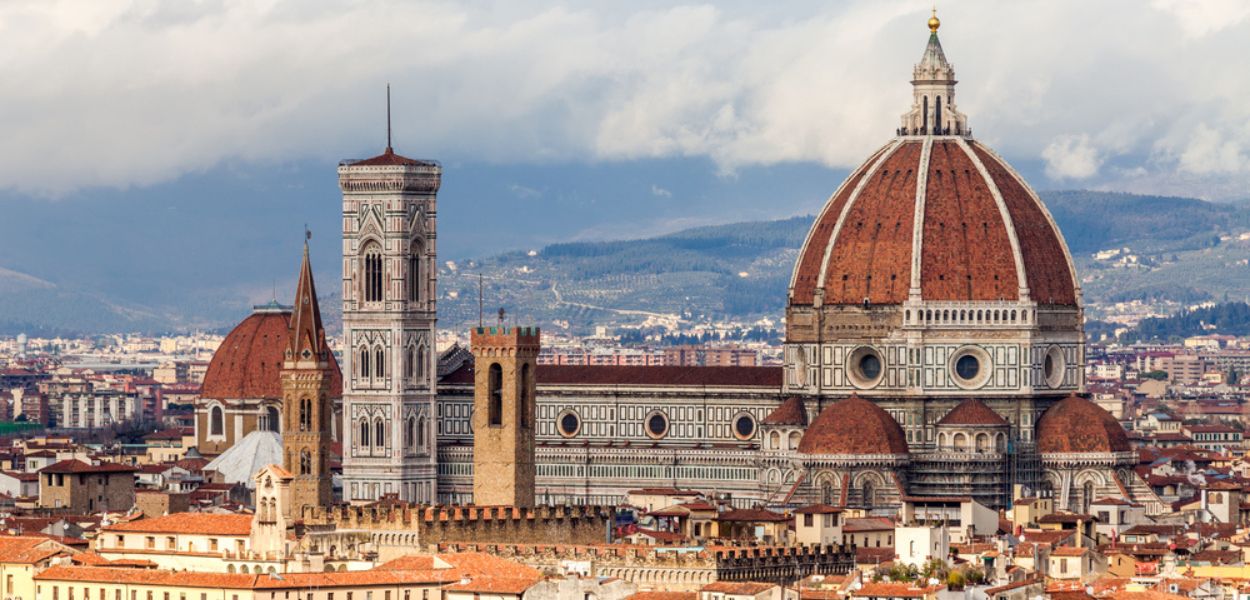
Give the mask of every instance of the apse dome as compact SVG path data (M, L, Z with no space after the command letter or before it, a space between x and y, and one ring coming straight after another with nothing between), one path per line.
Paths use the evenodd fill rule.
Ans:
M1044 459L1049 455L1094 454L1104 455L1131 452L1132 448L1126 433L1122 426L1109 412L1085 398L1072 395L1050 407L1038 421L1036 429L1037 446Z
M225 336L212 358L203 379L201 397L208 399L278 399L282 397L281 370L285 350L288 344L291 314L290 308L273 303L259 307ZM342 397L342 380L335 357L331 354L332 375L330 397Z
M816 455L868 456L895 456L905 458L910 454L905 434L895 419L874 403L855 396L828 405L807 428L798 447L799 454Z

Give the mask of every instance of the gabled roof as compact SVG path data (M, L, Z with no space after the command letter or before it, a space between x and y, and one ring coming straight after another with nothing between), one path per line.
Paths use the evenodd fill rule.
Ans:
M963 401L939 420L938 425L1000 426L1008 426L1007 421L977 398L970 398Z
M70 459L58 462L41 469L39 473L73 474L86 473L133 473L139 470L134 467L117 463L104 462L94 465L75 459Z
M176 533L244 536L250 535L253 519L252 515L235 514L186 513L177 513L166 516L140 519L133 521L111 525L103 529L108 532L149 533Z
M762 425L791 426L805 427L808 423L807 413L800 396L790 396L761 421Z

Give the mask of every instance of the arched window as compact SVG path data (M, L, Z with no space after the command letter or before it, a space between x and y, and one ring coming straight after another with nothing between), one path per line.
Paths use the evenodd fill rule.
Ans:
M967 444L966 437L964 433L955 433L953 437L953 445L954 449L958 451L962 451L966 448Z
M875 506L875 486L871 479L865 479L861 485L861 492L863 504L869 507Z
M308 410L309 412L309 402L305 399L300 399L299 406L299 431L308 431L309 429L308 425L309 419Z
M421 247L418 245L413 248L412 253L408 260L407 299L414 302L420 301L421 283L421 261L420 257Z
M277 407L273 406L265 407L265 418L266 416L265 430L277 433L281 432L279 411Z
M929 104L927 96L923 96L922 113L922 133L928 134L929 120L928 118L929 114Z
M210 435L219 436L224 435L224 412L221 406L212 406L210 409L209 420Z
M520 417L519 421L522 428L530 428L530 415L532 403L532 399L530 396L531 385L530 387L531 368L529 363L523 363L521 371L520 384L520 388L518 396L520 400L519 404Z
M423 345L417 348L415 363L415 368L416 376L422 383L426 376L426 370L427 354L425 346Z
M368 420L362 419L359 425L360 435L359 446L363 448L370 446L370 430Z
M414 377L414 350L411 346L405 347L404 360L404 376L406 379L410 379Z
M416 445L418 449L425 449L426 445L426 421L424 417L422 417L417 421L416 432Z
M367 348L362 348L360 351L360 369L359 374L362 379L366 379L370 377L370 355Z
M502 426L502 369L501 365L497 363L493 363L489 368L488 377L488 424L492 426Z
M801 441L801 434L796 431L790 433L788 443L788 449L793 450L797 449Z
M413 417L409 417L406 422L405 429L404 444L405 448L413 449L415 438L415 420Z
M986 433L983 432L976 435L976 448L977 452L988 452L991 450L990 445L990 436Z
M935 133L939 134L943 134L942 107L942 97L937 95L935 105Z
M381 378L386 377L387 374L384 350L381 348L377 348L375 354L376 363L375 364L374 373L376 378Z
M375 243L369 243L363 251L364 273L363 285L365 302L380 302L383 298L383 259L380 246Z
M379 417L375 422L375 445L380 448L385 447L386 445L385 424L383 420Z
M308 450L301 450L300 457L300 462L299 469L301 475L307 475L311 473L312 469L311 460L311 456Z
M778 450L781 449L781 436L779 432L774 431L770 435L769 439L770 441L770 448Z

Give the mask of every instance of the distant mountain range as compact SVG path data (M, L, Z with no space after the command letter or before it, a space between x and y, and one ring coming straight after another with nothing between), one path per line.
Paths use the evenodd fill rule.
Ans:
M774 221L758 221L694 228L638 240L564 243L470 260L449 260L443 265L440 283L440 327L464 328L478 321L479 277L488 322L502 306L513 319L582 332L596 325L635 323L648 319L760 318L780 316L794 259L812 221L811 215ZM1160 299L1181 302L1250 298L1250 234L1250 209L1240 204L1217 204L1193 199L1082 191L1042 193L1066 238L1080 270L1087 304L1139 299ZM221 316L221 298L191 283L196 273L186 273L187 281L161 281L167 287L156 309L144 302L78 289L14 270L0 269L0 333L54 334L129 331L164 331L194 327L230 327L239 317ZM336 284L321 273L327 323L338 324ZM1095 251L1127 247L1134 259L1094 259Z

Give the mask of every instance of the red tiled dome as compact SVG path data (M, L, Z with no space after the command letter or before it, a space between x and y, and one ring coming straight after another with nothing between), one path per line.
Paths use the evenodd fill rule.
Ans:
M1036 436L1039 452L1043 454L1086 453L1115 453L1132 451L1126 432L1116 419L1107 411L1086 399L1074 395L1066 398L1048 409L1039 420L1036 427Z
M900 137L883 147L850 176L827 203L808 234L791 280L791 305L813 305L816 289L823 289L823 304L898 304L907 299L915 266L922 299L940 301L1018 300L1025 286L1031 301L1051 305L1076 305L1075 275L1062 237L1040 200L1003 160L977 141L952 138L933 138L929 154L924 154L925 137ZM917 220L915 212L922 205L924 214Z
M896 420L873 402L854 396L831 404L825 408L806 430L798 447L799 452L805 454L857 455L908 455L909 450L905 434Z
M806 426L808 422L807 414L802 399L798 396L790 396L760 422L765 425L792 426Z
M1001 416L978 399L969 398L958 405L939 420L936 425L998 426L1008 426L1007 421Z
M215 352L203 379L201 397L214 399L279 399L282 395L280 371L289 336L291 312L274 310L256 312L247 317L228 334ZM342 397L341 373L334 355L329 354L332 370L331 397Z

